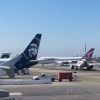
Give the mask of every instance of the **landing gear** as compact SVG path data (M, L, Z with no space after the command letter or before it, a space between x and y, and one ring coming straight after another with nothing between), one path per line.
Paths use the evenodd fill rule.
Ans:
M87 70L90 70L90 67L87 67Z
M75 69L76 70L78 70L77 66Z
M89 65L91 66L87 67L87 70L92 70L93 69L93 65Z
M74 65L71 65L70 68L73 69L74 69Z
M93 69L93 65L90 65L90 69Z
M79 70L83 70L83 67L79 67Z
M52 78L51 81L54 82L55 82L55 78Z

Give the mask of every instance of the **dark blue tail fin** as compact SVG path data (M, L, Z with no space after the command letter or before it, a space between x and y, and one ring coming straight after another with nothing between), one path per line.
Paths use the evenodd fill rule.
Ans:
M35 37L30 43L27 47L22 54L27 60L36 60L37 56L40 43L41 37L42 35L41 34L37 34Z
M26 63L30 60L36 60L39 48L41 38L42 34L37 34L30 43L21 55L22 56L20 60L15 64L16 69L18 65L19 67L19 63L20 65Z

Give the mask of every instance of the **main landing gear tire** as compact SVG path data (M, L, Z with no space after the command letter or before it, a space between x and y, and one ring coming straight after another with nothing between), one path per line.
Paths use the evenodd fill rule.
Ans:
M70 68L73 69L74 69L74 65L71 65Z
M52 78L51 81L54 82L55 82L55 78Z

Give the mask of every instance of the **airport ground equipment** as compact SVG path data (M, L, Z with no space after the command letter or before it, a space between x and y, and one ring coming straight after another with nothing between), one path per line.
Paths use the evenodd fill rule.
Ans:
M61 81L63 80L61 79L69 79L69 81L72 81L72 72L65 72L67 73L63 72L59 72L58 75L58 80Z
M75 81L77 81L77 77L76 73L78 72L73 72L72 76L72 80Z
M29 75L29 69L27 67L25 70L25 75Z
M56 79L57 81L57 76L48 76L44 73L42 73L38 76L34 76L33 78L34 80L38 80L49 79L53 82L55 82Z
M1 90L0 88L0 98L8 97L9 96L9 92L8 92L4 90Z
M15 73L17 73L17 75L21 75L19 74L25 75L29 75L29 69L27 68L23 68L25 69L18 70L17 69Z
M29 69L28 68L24 68L23 70L22 68L20 75L21 73L25 75L29 75Z

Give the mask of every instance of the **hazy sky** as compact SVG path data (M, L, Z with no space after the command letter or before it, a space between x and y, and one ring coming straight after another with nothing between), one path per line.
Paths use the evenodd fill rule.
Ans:
M3 52L12 52L12 56L15 56L16 54L20 54L26 47L33 38L37 33L42 33L42 37L40 46L39 51L38 57L45 56L65 56L82 55L84 54L85 42L87 45L87 50L94 46L95 49L94 56L100 56L100 0L0 0L0 50L0 54Z

